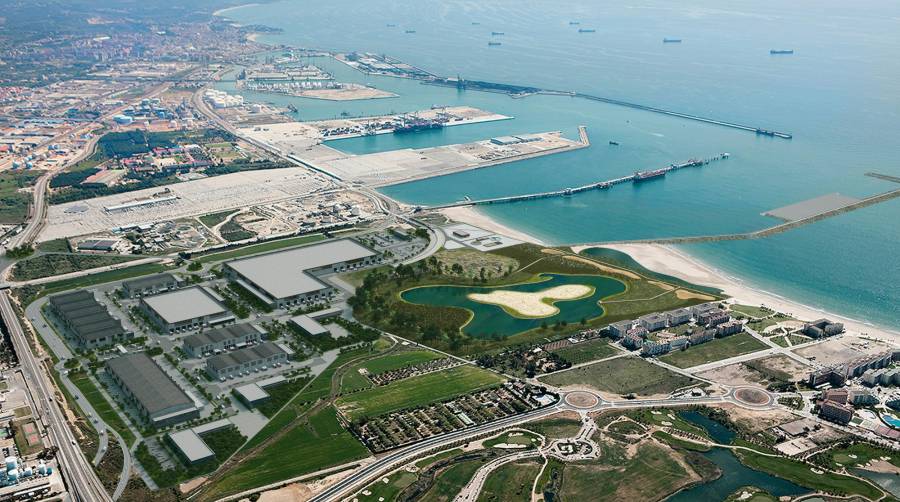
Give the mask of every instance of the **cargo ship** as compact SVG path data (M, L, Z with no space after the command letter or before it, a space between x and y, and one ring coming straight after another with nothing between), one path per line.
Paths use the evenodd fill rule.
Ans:
M412 133L429 130L442 129L443 124L436 122L432 122L417 122L407 123L394 129L394 134L401 134Z
M503 32L492 31L491 34L491 36L501 36L506 34Z
M652 170L648 171L636 171L634 174L634 182L640 182L649 180L661 177L667 173L668 169L663 168L663 169Z
M771 55L789 55L794 53L794 50L777 50L773 49L769 51Z
M571 26L580 25L580 22L578 21L570 21L569 24Z
M488 46L500 46L503 44L500 42L488 42Z
M577 31L580 33L594 33L597 31L594 29L584 29L582 28Z
M391 28L393 28L397 26L396 24L388 23L386 26L386 27Z
M405 30L405 33L408 34L413 34L417 32L414 30Z
M618 142L614 140L610 140L608 145L617 146L620 144Z
M663 41L663 43L681 43L682 41L682 39L678 38L664 38Z
M473 26L477 26L481 24L480 22L472 22L471 25Z

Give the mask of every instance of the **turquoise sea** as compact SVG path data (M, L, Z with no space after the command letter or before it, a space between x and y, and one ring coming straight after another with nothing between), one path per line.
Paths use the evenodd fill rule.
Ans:
M532 201L481 209L498 221L558 244L594 241L736 232L763 228L775 222L759 213L829 192L862 197L896 188L891 183L863 176L869 170L900 176L900 4L894 2L780 1L628 1L624 2L503 0L480 2L460 0L330 1L288 0L230 10L225 15L236 22L265 24L285 31L260 38L266 42L313 48L384 53L439 74L584 92L794 133L790 141L568 97L536 96L517 100L504 95L430 86L407 80L363 75L331 60L316 60L343 80L366 83L400 94L399 98L339 103L241 92L248 99L297 104L302 119L408 111L439 105L465 104L516 117L509 121L457 127L415 135L366 137L330 143L333 147L357 153L465 142L499 135L556 130L576 139L578 125L586 125L593 144L587 149L386 188L384 193L407 202L423 204L568 187L701 156L730 151L732 158L700 169L685 169L658 181L558 199ZM892 328L900 327L900 200L896 199L766 239L685 246L683 250L754 286L806 304ZM505 32L498 47L488 47L492 31ZM794 49L791 56L771 56L769 49ZM682 44L662 44L663 37L683 38ZM578 27L596 29L596 33L577 33Z

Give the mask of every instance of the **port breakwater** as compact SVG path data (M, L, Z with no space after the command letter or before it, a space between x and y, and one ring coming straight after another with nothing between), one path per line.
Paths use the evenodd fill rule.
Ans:
M758 239L781 233L828 218L858 209L900 197L900 188L890 191L874 195L845 206L825 211L802 219L790 221L755 231L741 233L660 238L609 241L579 244L588 247L599 247L604 245L621 244L649 244L672 245L710 242Z
M630 182L639 182L643 181L637 173L613 179L596 182L572 188L534 193L491 198L481 199L468 199L451 203L416 208L419 210L436 210L457 207L508 203L563 196L570 196L582 192L598 189L607 189L619 184ZM714 156L702 159L693 159L683 162L671 164L665 168L659 169L661 177L673 171L690 167L700 167L715 161L729 158L729 153L722 153ZM582 142L586 142L586 136L582 129Z

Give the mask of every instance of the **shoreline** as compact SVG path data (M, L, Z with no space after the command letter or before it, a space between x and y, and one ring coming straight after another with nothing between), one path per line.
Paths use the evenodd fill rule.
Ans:
M217 10L212 13L213 16L217 16L222 17L226 13L230 11L248 7L256 6L261 5L258 3L246 3L248 4L243 4L224 8Z
M849 331L894 342L900 342L900 331L872 324L801 303L749 285L739 278L731 276L724 272L683 251L670 246L655 244L611 244L600 246L626 253L639 263L651 270L673 276L696 284L718 288L736 302L754 305L764 305L777 311L791 315L803 321L810 321L824 317L843 323ZM548 246L552 245L531 235L499 223L488 216L470 207L454 207L440 210L440 213L456 221L473 225L494 232L537 245ZM590 246L572 245L572 250L578 252Z

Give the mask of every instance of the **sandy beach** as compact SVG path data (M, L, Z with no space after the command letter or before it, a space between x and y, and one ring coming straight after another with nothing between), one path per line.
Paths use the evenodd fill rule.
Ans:
M764 305L777 311L791 315L799 319L808 321L826 317L834 321L843 322L848 331L862 334L900 344L900 331L871 325L860 321L805 305L769 292L759 290L745 284L741 281L728 275L673 247L654 244L606 245L605 246L628 254L646 268L694 283L721 289L738 303L754 305ZM442 210L443 214L455 221L466 223L520 240L540 245L549 245L530 235L498 223L487 216L470 207L456 207ZM577 252L583 250L586 246L573 246L573 250Z
M230 11L248 7L260 5L259 3L249 3L225 8L214 11L212 15L215 16L221 16L226 13Z
M849 331L868 335L874 338L882 338L896 343L900 341L900 332L870 325L856 320L801 304L771 293L752 288L685 253L670 246L651 244L627 244L602 246L623 252L628 254L642 265L652 270L680 278L697 284L720 288L738 303L757 305L762 305L807 321L825 317L835 321L843 322ZM572 250L581 251L584 246L574 246Z

